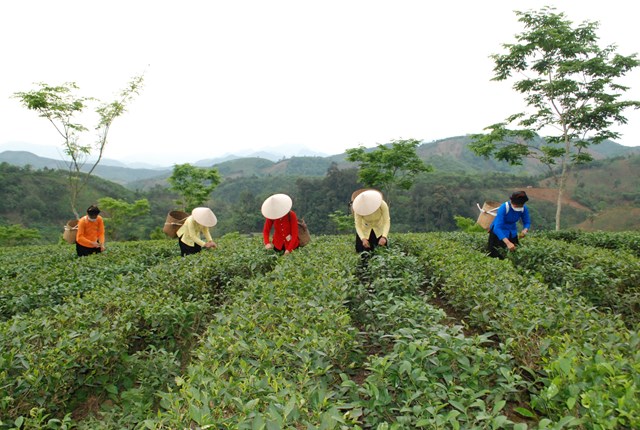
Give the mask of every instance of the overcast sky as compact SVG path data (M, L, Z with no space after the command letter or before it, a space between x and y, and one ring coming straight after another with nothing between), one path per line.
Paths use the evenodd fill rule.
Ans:
M0 147L12 141L61 147L61 139L51 124L23 107L11 94L36 88L35 82L54 84L77 82L81 95L108 101L136 74L145 73L144 88L125 114L113 123L105 157L158 163L193 162L200 159L291 145L334 155L360 145L370 147L396 139L413 138L428 141L477 132L523 109L522 99L507 82L493 82L491 54L502 52L501 44L515 41L514 36L524 30L513 13L553 5L576 23L586 20L600 21L600 46L616 43L620 54L628 55L639 51L640 37L635 2L628 0L568 0L564 1L468 0L445 2L389 0L259 1L182 1L112 0L107 2L56 0L0 1L0 34L2 57L0 88ZM615 129L624 135L617 142L629 146L640 146L640 111L626 111L630 123ZM640 100L640 70L634 70L623 82L631 87L624 98ZM84 143L92 143L94 134L86 134Z

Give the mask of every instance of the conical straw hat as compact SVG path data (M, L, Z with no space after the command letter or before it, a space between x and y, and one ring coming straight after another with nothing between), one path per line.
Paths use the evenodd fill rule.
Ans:
M291 210L292 206L292 198L285 194L274 194L266 199L262 204L261 211L264 217L273 220L281 218L287 214Z
M375 190L366 190L358 195L354 200L352 206L355 213L361 216L366 216L371 214L377 210L381 205L383 200L382 195L379 191Z
M191 214L197 223L203 226L208 227L214 227L217 223L217 219L215 215L210 208L204 207L198 207L193 209Z

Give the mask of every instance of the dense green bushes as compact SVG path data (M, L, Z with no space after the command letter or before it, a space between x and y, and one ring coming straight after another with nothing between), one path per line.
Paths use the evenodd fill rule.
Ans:
M511 410L518 407L526 383L513 369L513 359L502 345L494 345L489 334L465 336L462 325L451 325L443 311L429 304L430 296L423 289L427 282L419 260L400 252L398 248L381 249L368 262L361 275L365 282L352 285L350 304L356 323L362 325L368 340L368 350L380 350L377 354L369 356L365 364L368 374L360 386L353 381L343 384L353 390L352 403L362 410L362 427L367 428L526 428L525 424L516 424L506 415L508 402Z
M231 234L217 241L220 248L184 258L179 257L176 243L164 241L112 245L107 253L76 260L69 246L0 248L1 294L14 301L0 327L0 429L94 429L256 428L356 429L451 428L486 429L635 428L640 426L640 337L609 309L598 309L577 283L594 275L580 270L607 265L610 257L627 263L602 271L601 285L621 283L631 291L634 257L625 250L605 253L593 248L532 235L505 261L485 257L486 234L394 234L391 249L380 248L364 265L354 252L352 236L314 237L310 245L284 257L264 250L260 239ZM39 305L20 309L20 279L25 281L25 298ZM80 281L82 269L100 279L86 289ZM549 245L557 245L558 254L541 255ZM528 259L537 262L534 268L525 268ZM29 272L43 280L30 282Z
M545 237L551 239L557 239L582 245L608 249L626 249L640 257L640 232L587 232L576 230L563 230L559 231L546 231L536 233L536 236Z
M459 243L452 235L407 235L400 240L405 248L419 256L439 294L456 309L467 314L471 325L496 332L533 380L537 388L531 392L531 416L536 413L555 421L582 425L588 428L634 428L640 426L640 354L638 333L627 329L618 316L596 311L586 300L572 291L550 287L534 277L526 277L516 273L509 261L490 259L480 252Z
M179 380L177 391L163 394L158 418L145 422L151 428L187 428L191 426L222 428L332 428L339 423L348 424L355 419L341 411L345 406L340 400L336 385L343 367L348 367L353 353L355 331L350 325L350 318L342 305L345 286L350 281L355 257L349 257L344 244L329 240L316 239L312 245L279 260L277 267L270 273L255 278L220 307L201 344L194 352L194 359L185 376ZM336 259L336 251L342 256Z
M243 247L230 246L242 242L238 237L228 241L220 241L220 247L228 247L227 253L202 253L188 258L172 257L151 268L107 279L80 295L70 295L62 303L48 307L40 307L28 313L18 313L0 325L0 346L2 353L0 364L0 421L27 415L32 408L44 408L48 414L60 415L65 411L77 411L93 399L112 397L118 402L131 395L131 390L147 389L146 398L152 400L158 384L149 387L140 385L152 372L155 363L168 363L173 370L162 378L162 384L168 383L178 367L173 361L181 359L180 353L189 348L195 337L208 323L212 306L219 301L224 289L233 284L237 276L253 276L272 267L273 255L262 250L257 241L252 248L245 239ZM79 259L87 266L108 255L104 254ZM61 274L60 283L67 279L65 270L54 270L55 264L50 266L51 272ZM132 368L141 370L141 377L132 373ZM69 261L57 262L65 268ZM127 260L126 252L121 258Z
M623 249L600 249L562 241L530 237L517 252L508 255L516 269L525 275L529 274L540 277L549 287L574 290L602 311L609 309L613 312L621 315L630 327L640 323L640 259Z

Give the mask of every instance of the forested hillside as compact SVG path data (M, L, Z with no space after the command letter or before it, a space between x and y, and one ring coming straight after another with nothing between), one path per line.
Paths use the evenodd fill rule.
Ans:
M61 240L63 228L67 221L74 218L69 197L67 172L63 170L37 169L13 166L6 163L0 163L0 221L0 225L10 225L17 224L27 228L36 229L42 237L41 243L54 243ZM96 203L99 198L107 197L132 202L138 199L147 198L151 205L151 213L129 227L129 232L125 237L129 239L147 239L153 230L152 226L157 226L160 219L166 216L166 208L171 206L175 196L171 196L164 188L154 188L142 194L130 190L118 184L93 176L79 198L80 210Z
M410 190L395 192L389 196L394 232L452 231L456 229L455 215L476 219L478 214L477 204L487 200L505 200L514 189L526 189L531 196L529 207L532 213L534 229L554 229L555 190L549 180L539 177L492 172L488 173L460 173L436 171L421 175ZM219 222L213 233L219 235L235 231L243 233L261 232L263 220L260 209L263 200L271 194L281 192L291 195L294 202L293 210L306 220L313 234L333 234L341 232L328 215L336 213L348 216L348 204L352 192L359 187L356 168L340 168L334 162L322 176L283 175L223 177L223 181L214 191L208 204L218 216ZM636 173L640 168L640 156L635 155L596 161L572 173L563 207L562 228L620 231L640 228L640 176ZM0 177L3 185L0 191L0 225L17 224L40 231L44 243L58 242L65 222L73 216L68 199L66 171L17 167L3 162L0 166ZM178 196L159 183L145 190L133 191L112 182L93 177L80 200L83 209L103 197L110 197L130 202L146 197L151 205L151 213L127 227L126 239L147 239L153 235L157 238L169 210L181 209L175 202Z

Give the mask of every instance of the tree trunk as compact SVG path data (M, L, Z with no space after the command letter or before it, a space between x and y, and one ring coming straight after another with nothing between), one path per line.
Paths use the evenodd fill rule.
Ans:
M557 203L555 221L555 230L558 231L560 230L562 199L565 189L566 185L566 181L568 174L568 165L567 158L570 154L570 142L567 140L565 140L565 152L562 158L561 167L561 173L558 188Z
M558 231L560 230L561 210L565 179L564 174L564 167L563 172L560 180L560 184L558 188L558 193L557 197L555 221L555 230Z

